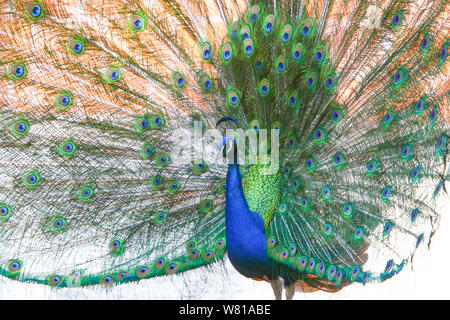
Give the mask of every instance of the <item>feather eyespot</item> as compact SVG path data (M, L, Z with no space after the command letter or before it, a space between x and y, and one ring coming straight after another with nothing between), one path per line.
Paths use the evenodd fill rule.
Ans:
M357 278L360 272L360 270L359 266L353 266L353 267L350 274L350 279L348 280L352 281L355 281Z
M369 177L374 174L377 170L378 166L378 160L376 159L374 159L367 163L366 167L367 171L366 173L368 177Z
M275 62L275 66L278 73L281 74L285 72L286 72L287 68L287 62L285 57L283 56L285 55L282 55L278 57Z
M83 186L85 187L81 187L78 192L78 199L84 201L86 201L92 199L94 196L94 190L92 187L88 186Z
M331 198L331 187L327 186L323 186L325 187L322 187L321 191L322 199L327 201L328 200Z
M0 221L7 221L9 218L11 214L12 210L10 206L5 203L0 203Z
M439 52L439 62L441 66L444 64L446 59L449 54L449 46L450 42L446 41L448 42L444 43L444 44Z
M329 90L333 89L336 84L336 79L337 79L335 74L329 74L327 78L326 79L325 83L325 87L328 91Z
M141 155L144 159L148 159L153 155L154 149L153 145L146 143L146 145L145 143L141 149Z
M362 239L363 235L363 229L361 228L356 228L354 232L354 241L358 241Z
M340 108L335 108L331 114L331 121L335 123L335 124L339 123L342 119L343 117L343 113L341 109Z
M41 178L39 174L35 171L29 171L31 172L27 173L23 179L25 186L31 189L32 189L39 185Z
M432 39L432 37L427 33L422 39L420 42L420 50L423 52L427 52L429 50Z
M239 94L236 90L232 89L228 89L227 98L228 106L232 108L236 108L239 106L240 102L240 98Z
M19 62L21 63L13 63L10 65L8 70L11 77L15 80L20 80L24 78L27 74L27 69L25 65L26 64Z
M36 1L33 1L26 4L25 10L29 18L30 17L32 20L36 21L40 19L44 16L44 11L41 4L40 3Z
M120 80L121 80L122 75L120 69L116 67L111 67L106 70L104 77L107 83L112 84Z
M288 97L288 101L289 107L294 108L298 108L299 104L298 94L299 96L299 94L297 90L292 91Z
M129 17L129 24L132 30L135 31L140 31L144 29L145 27L145 20L143 16L139 14L135 14Z
M210 43L208 42L204 42L201 46L202 56L203 60L207 61L208 62L211 60L212 56L212 47Z
M261 96L267 96L270 92L271 84L270 86L270 81L266 78L265 78L261 80L259 84L259 92Z
M353 204L351 203L347 203L343 205L342 214L344 217L348 218L352 216L354 211Z
M391 221L387 221L389 222L386 222L383 228L383 235L387 236L388 235L389 235L392 230L393 226L393 223Z
M178 263L169 263L165 268L166 273L169 275L175 274L178 271L179 267Z
M11 127L11 133L18 138L21 138L27 134L30 128L30 126L27 120L22 119L18 119L20 120L15 121Z
M85 49L84 40L74 39L68 42L68 46L69 52L73 55L81 55L83 52L84 54Z
M170 162L170 157L166 154L159 154L156 158L156 165L162 167L163 167L167 166Z
M308 262L307 267L306 269L307 273L313 273L316 265L316 263L315 259L311 257Z
M136 275L139 279L143 279L147 277L148 276L150 272L150 268L146 266L139 266L135 271Z
M323 232L325 236L331 236L333 232L333 226L331 224L325 223L327 224L324 224L323 228Z
M59 275L53 274L55 275L50 275L47 279L48 286L49 285L55 287L56 287L62 284L65 278Z
M225 244L225 239L223 238L221 238L217 240L215 244L215 248L219 250L221 250L225 248L226 242Z
M263 26L263 30L265 35L269 35L274 30L275 24L275 16L273 15L270 15L266 16Z
M200 212L205 214L211 212L211 211L213 208L213 201L209 199L204 199L206 200L201 201L200 206Z
M403 20L403 11L400 10L395 12L393 17L392 18L391 25L394 29L395 28L401 25Z
M314 33L314 29L315 23L313 19L307 18L303 23L300 29L301 35L305 37L311 38L312 37Z
M58 152L61 156L70 157L72 157L75 153L77 150L77 146L73 141L69 140L63 142L59 145Z
M335 167L339 169L339 168L343 167L346 163L346 161L345 156L341 153L336 153L333 157L333 161L335 165Z
M174 83L177 88L182 90L186 88L186 81L183 75L179 72L175 72L173 75L173 77Z
M327 132L322 128L320 127L316 129L313 135L314 141L319 144L324 142L327 138Z
M180 188L180 183L174 180L169 180L167 186L167 190L169 194L174 194L178 192Z
M233 48L231 44L230 43L226 43L222 46L221 51L221 55L225 63L229 62L231 59L233 55Z
M316 51L314 55L315 60L318 64L322 64L325 60L326 56L326 49L323 45L316 50Z
M422 114L425 109L427 108L427 104L426 99L423 95L415 104L414 107L415 114L418 116Z
M410 176L412 181L414 182L420 179L421 171L421 167L420 165L418 166L413 169L412 168L411 174Z
M402 160L407 160L411 158L412 154L411 149L411 145L408 144L401 148L401 154Z
M163 178L160 176L158 175L154 177L153 178L151 181L151 186L156 189L156 188L160 187L163 182Z
M410 219L412 223L415 221L419 212L419 209L415 208L415 209L411 211L410 215Z
M381 190L381 197L383 201L388 201L392 193L392 188L391 186L387 186Z
M7 266L7 270L9 271L9 275L15 275L20 272L20 271L22 267L22 263L21 261L16 259L11 259L13 260L9 260Z
M291 52L292 54L292 56L295 62L301 62L303 57L304 48L302 44L303 43L297 43L293 48Z
M112 239L110 242L109 249L110 247L110 254L116 257L120 255L124 252L124 246L122 241L118 239Z
M258 19L261 12L261 10L259 6L257 5L253 5L250 9L248 13L247 18L251 23L256 23L256 22Z
M212 81L210 77L208 75L204 74L200 77L199 82L201 87L203 91L203 92L207 92L207 93L211 92L212 85Z
M157 224L161 224L165 223L167 217L167 213L163 211L158 211L157 213L156 211L155 217L155 221Z
M306 197L302 197L300 200L300 205L301 209L305 211L309 210L309 201Z
M433 125L437 119L438 111L438 109L436 105L431 111L429 117L431 125Z
M254 52L254 44L252 39L251 38L247 38L243 43L243 49L246 56L247 57L251 57Z
M332 265L330 265L327 270L326 274L329 281L333 281L335 277L336 273L336 266Z
M66 226L66 221L63 217L57 216L53 218L52 219L50 223L51 229L51 230L55 232L58 232L63 230Z
M292 34L292 27L289 23L288 25L284 26L283 30L280 33L280 38L282 42L283 45L287 45L290 41Z
M312 73L307 77L306 84L307 84L307 88L312 89L316 88L315 87L316 81L316 75L313 73Z
M400 86L405 80L407 76L407 74L406 70L402 67L400 67L394 75L393 78L395 88L396 87Z
M203 160L198 163L194 163L193 168L194 171L200 174L204 173L207 169L207 165L205 161Z

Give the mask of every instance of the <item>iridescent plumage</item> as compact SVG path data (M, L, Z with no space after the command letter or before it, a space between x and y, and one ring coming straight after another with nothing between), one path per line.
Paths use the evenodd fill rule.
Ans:
M437 198L446 196L445 183L449 178L448 163L449 126L448 33L448 2L440 0L424 0L417 3L395 0L374 4L364 1L178 1L22 1L10 0L1 5L0 46L0 274L18 281L41 283L56 287L99 285L107 286L159 276L167 276L207 265L228 256L237 270L248 277L271 281L277 298L281 297L280 276L284 281L289 299L297 291L335 291L354 282L384 281L400 271L411 260L417 247L431 238L438 223ZM227 129L241 129L261 137L263 128L279 134L279 170L268 174L261 160L275 150L270 139L256 146L257 156L246 152L244 164L224 163L220 142L205 148L202 159L191 159L193 137L183 131L200 125L200 138L213 128L225 136ZM227 140L243 146L246 138L239 133Z

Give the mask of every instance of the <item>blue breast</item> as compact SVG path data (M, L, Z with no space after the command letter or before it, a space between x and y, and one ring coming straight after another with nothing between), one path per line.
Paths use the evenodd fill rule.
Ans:
M239 165L233 164L228 167L227 177L226 204L226 239L228 256L233 266L244 276L254 278L262 278L265 274L271 279L272 269L272 263L267 254L267 240L265 234L264 223L262 217L257 213L250 211L247 204L243 190L241 176L239 170Z

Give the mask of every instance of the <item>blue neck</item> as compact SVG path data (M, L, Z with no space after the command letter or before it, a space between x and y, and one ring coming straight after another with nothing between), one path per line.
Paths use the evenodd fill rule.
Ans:
M247 204L243 190L241 176L239 170L239 165L233 164L228 167L226 187L226 239L228 256L232 264L239 272L245 276L253 278L260 278L264 275L271 276L272 265L267 255L267 247L264 224L262 217L257 213L250 211Z

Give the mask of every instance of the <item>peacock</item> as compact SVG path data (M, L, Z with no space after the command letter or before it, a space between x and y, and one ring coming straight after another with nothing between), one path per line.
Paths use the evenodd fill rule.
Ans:
M0 275L14 280L58 287L110 286L157 277L173 277L196 268L212 268L225 258L245 277L270 283L276 299L292 299L296 291L337 291L354 283L384 282L412 263L417 247L428 245L438 227L442 200L448 202L447 192L450 116L449 47L449 3L444 0L314 0L263 1L259 0L63 0L5 0L0 5Z

